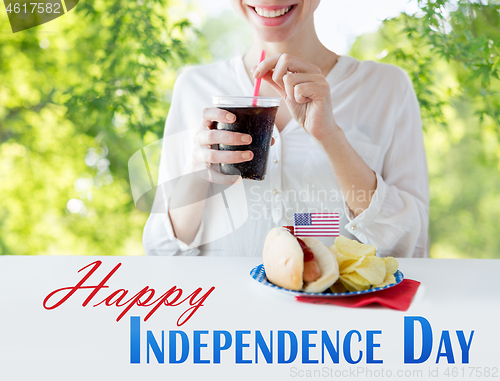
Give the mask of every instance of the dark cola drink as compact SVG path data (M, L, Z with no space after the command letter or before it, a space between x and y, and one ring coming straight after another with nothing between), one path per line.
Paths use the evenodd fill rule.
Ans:
M252 136L252 142L248 145L235 146L220 144L218 149L224 151L245 151L249 150L253 152L253 160L235 164L220 164L221 173L228 175L241 175L244 179L263 180L265 177L268 154L271 144L274 122L278 107L225 107L219 106L219 108L226 110L232 113L236 116L236 121L230 124L218 123L217 129L231 131L248 134Z
M273 128L276 115L281 98L259 97L231 96L212 96L212 104L218 108L226 110L232 113L237 117L235 123L218 123L217 129L231 131L248 134L252 136L252 142L248 145L240 145L236 146L221 144L217 145L219 150L232 151L245 151L249 150L253 152L253 160L235 164L230 164L220 163L221 173L228 175L241 175L244 179L263 180L265 176L268 155L271 143Z

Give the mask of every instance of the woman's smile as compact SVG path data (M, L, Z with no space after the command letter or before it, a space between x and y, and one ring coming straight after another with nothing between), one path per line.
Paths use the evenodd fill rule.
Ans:
M270 9L270 7L256 7L258 6L254 7L255 12L260 16L267 18L273 18L278 17L284 15L289 12L292 8L292 6L285 7L277 9Z
M254 17L260 24L264 26L271 27L279 26L286 22L291 16L294 12L296 8L296 4L284 5L268 6L257 4L253 5L248 5Z

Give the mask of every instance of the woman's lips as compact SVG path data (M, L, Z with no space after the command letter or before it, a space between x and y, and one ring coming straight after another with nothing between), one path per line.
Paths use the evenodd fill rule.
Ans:
M293 4L288 6L273 6L269 7L259 6L250 6L254 15L261 25L268 26L277 26L281 25L289 19L296 7Z

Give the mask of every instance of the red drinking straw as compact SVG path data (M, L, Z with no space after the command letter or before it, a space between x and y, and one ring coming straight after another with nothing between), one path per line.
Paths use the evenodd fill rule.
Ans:
M257 98L255 98L259 96L261 82L261 78L259 78L255 80L254 92L253 96L254 96L252 103L252 106L255 107L257 106ZM262 50L260 59L259 64L265 59L266 55L266 51L264 50Z

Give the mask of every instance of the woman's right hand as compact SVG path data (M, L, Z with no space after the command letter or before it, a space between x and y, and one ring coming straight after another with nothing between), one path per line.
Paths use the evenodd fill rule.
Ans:
M194 137L193 152L193 160L194 168L206 168L208 172L202 171L206 176L208 181L220 184L233 184L242 177L233 175L225 175L214 169L211 164L231 164L249 161L253 159L253 154L251 150L239 151L220 151L212 148L216 144L224 144L237 146L250 144L252 139L250 135L236 132L220 130L216 129L217 123L234 123L236 120L236 116L228 111L211 107L213 108L205 108L202 113L202 117L200 129L196 133Z

